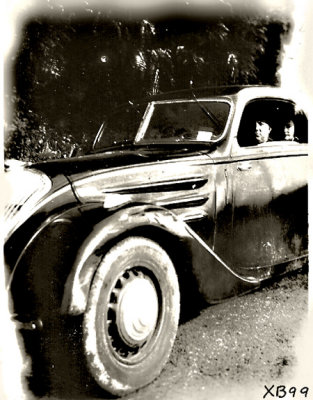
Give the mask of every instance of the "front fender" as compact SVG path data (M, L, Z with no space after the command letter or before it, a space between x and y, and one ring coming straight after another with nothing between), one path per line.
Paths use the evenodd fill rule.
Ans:
M92 231L86 238L80 248L75 261L66 282L61 309L61 314L78 315L84 312L87 304L90 285L95 272L104 254L125 235L138 234L138 229L141 235L150 235L153 228L163 234L151 238L161 242L163 235L166 239L162 244L171 257L178 259L180 264L178 268L184 269L182 262L190 265L197 282L198 290L207 302L214 302L257 286L261 281L254 276L246 277L237 273L233 270L182 220L170 211L162 207L147 205L139 205L121 209L95 225ZM165 241L172 238L184 246L174 248ZM180 252L184 254L180 259L176 254ZM179 276L181 271L177 270Z
M187 231L185 223L179 219L170 211L162 207L147 205L141 205L122 209L116 212L95 225L92 231L85 239L80 248L71 271L66 282L64 294L61 309L62 314L78 315L84 312L86 307L89 289L92 278L98 266L103 253L102 249L110 243L116 242L117 238L135 229L142 227L154 227L167 232L182 240L187 240L191 238Z
M91 205L87 207L76 207L49 217L36 232L20 255L11 275L11 291L15 299L15 310L18 314L36 316L44 319L55 312L65 315L80 315L85 311L92 279L102 258L111 247L128 235L146 236L156 241L167 251L175 266L180 280L180 289L187 299L199 293L209 302L214 302L239 292L258 283L253 277L247 279L237 274L181 219L172 212L160 206L144 205L131 205L109 213L102 208Z

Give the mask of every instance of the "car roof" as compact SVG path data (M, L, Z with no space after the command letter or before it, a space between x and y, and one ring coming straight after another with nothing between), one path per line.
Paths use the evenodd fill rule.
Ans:
M174 99L191 99L195 97L193 96L200 97L225 96L237 94L241 90L247 86L235 86L211 86L207 87L193 88L157 94L149 97L149 101L169 100Z
M262 96L274 96L286 98L291 98L284 90L279 87L260 85L226 85L224 86L213 86L187 89L176 91L160 93L146 98L142 100L135 103L139 103L155 101L178 100L190 100L196 98L225 97L232 97L238 95L239 93L252 98Z
M247 101L259 98L278 98L294 102L295 98L295 94L290 92L290 91L277 86L255 85L226 85L222 86L211 86L164 92L142 98L135 98L119 105L113 109L114 112L118 112L126 106L132 105L133 106L145 106L149 103L154 102L179 101L183 100L208 99L218 98L223 99L240 98L244 101Z

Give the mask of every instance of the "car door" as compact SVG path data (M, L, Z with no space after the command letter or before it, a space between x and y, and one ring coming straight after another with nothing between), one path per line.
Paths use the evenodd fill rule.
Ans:
M307 134L303 113L301 123L297 123L297 134L301 136L301 140L291 142L282 140L283 127L284 121L290 120L290 115L297 120L292 104L279 100L271 101L267 99L257 101L244 112L238 135L234 142L232 152L231 176L232 186L232 238L231 242L234 267L242 273L262 278L270 274L273 265L298 258L307 254L307 211L308 207L307 192L307 173L308 151L306 142ZM268 120L272 127L271 134L272 138L269 142L251 146L248 137L254 135L253 127L250 122L254 118L253 113L257 110L264 110ZM259 119L260 115L255 115L255 120ZM249 121L244 119L249 114Z

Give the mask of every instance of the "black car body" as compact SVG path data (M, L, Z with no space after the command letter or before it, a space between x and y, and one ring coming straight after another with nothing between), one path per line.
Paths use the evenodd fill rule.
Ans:
M52 318L83 316L82 330L84 354L91 376L105 389L116 394L124 394L145 385L158 375L170 354L177 328L180 305L192 307L191 297L197 292L208 302L214 302L256 287L263 281L298 265L297 261L307 256L307 168L308 164L307 121L305 114L281 88L259 87L229 87L189 91L160 95L141 103L130 103L116 112L98 131L91 154L79 157L13 166L9 161L6 175L13 191L6 213L7 240L5 246L5 259L9 272L8 284L14 301L13 312L18 321L48 326ZM255 143L255 123L264 119L271 126L270 141L262 144ZM284 127L291 119L294 125L294 141L284 140Z

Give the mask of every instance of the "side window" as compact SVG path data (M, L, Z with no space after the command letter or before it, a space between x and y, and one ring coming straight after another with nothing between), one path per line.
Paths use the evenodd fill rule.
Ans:
M229 114L230 105L225 102L187 102L159 103L155 104L153 114L146 132L143 140L164 141L195 140L200 141L207 141L216 140L224 131Z
M294 103L287 101L272 99L258 99L247 104L243 113L238 133L238 143L240 147L253 146L274 142L307 143L308 139L308 124L306 116L303 111L296 111Z

